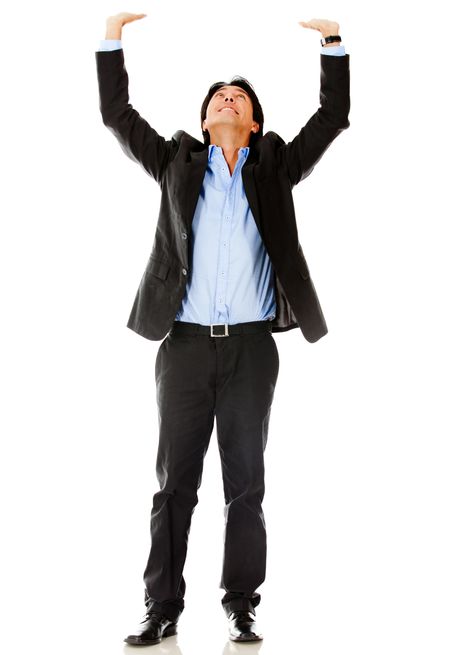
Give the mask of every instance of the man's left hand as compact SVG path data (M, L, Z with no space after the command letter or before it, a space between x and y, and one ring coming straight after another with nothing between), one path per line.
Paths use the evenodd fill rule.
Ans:
M339 23L325 19L311 19L309 22L299 21L299 24L304 27L316 30L322 33L322 36L325 37L339 34Z

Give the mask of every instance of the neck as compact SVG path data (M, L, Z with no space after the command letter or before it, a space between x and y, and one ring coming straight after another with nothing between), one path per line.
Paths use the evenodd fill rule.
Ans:
M250 136L237 133L235 130L233 132L227 131L215 130L210 132L210 143L221 147L224 153L230 156L238 156L238 152L240 148L249 146Z

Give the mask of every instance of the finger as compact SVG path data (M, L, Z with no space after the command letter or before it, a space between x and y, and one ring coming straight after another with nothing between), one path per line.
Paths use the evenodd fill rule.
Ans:
M307 22L299 21L299 24L306 28L318 30L319 28L313 25L309 22Z

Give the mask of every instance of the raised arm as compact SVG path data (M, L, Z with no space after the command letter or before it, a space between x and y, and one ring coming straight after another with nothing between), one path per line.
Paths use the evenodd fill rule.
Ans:
M335 56L320 54L320 107L291 142L281 145L278 151L279 164L286 168L293 186L307 177L312 171L334 139L344 130L350 126L348 118L350 107L350 86L349 55ZM304 27L318 31L325 37L339 34L339 24L325 19L313 19L308 22L299 22ZM333 44L323 46L323 50L328 47L333 47Z
M100 110L103 122L115 136L126 155L143 167L146 172L160 184L165 170L176 148L176 143L172 140L166 140L155 131L149 124L129 103L128 84L128 75L125 67L123 50L121 46L122 29L125 24L144 17L147 14L134 14L123 12L107 18L105 39L118 41L119 46L112 50L99 50L95 52L96 59L100 101Z

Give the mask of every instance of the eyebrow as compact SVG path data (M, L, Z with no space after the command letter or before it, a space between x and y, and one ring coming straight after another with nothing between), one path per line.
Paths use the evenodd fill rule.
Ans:
M214 95L220 91L227 88L233 88L227 85L222 87L221 87L214 92ZM240 92L244 93L247 97L250 97L248 93L243 89L240 87L238 87Z

